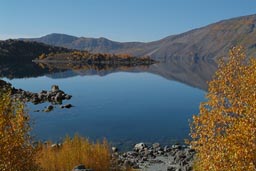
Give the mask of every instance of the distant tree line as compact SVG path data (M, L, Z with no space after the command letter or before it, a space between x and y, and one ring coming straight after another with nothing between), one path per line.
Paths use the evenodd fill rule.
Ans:
M47 62L54 61L64 61L72 63L81 62L89 64L138 64L151 64L156 62L147 56L143 57L135 57L128 54L117 54L97 53L91 53L87 51L79 51L75 50L77 51L65 52L55 52L57 53L52 52L48 54L42 53L38 58L39 61L49 61Z
M27 41L17 40L13 40L9 39L11 40L1 41L0 42L0 62L4 62L21 63L30 62L34 59L38 57L40 55L44 53L48 54L49 53L53 52L54 53L59 52L57 53L64 52L68 52L72 50L70 50L65 48L49 46L42 43L33 42Z

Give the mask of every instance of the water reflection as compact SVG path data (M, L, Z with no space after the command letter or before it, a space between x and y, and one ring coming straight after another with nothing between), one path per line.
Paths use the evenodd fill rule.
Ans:
M82 76L95 75L104 76L112 73L119 72L147 72L155 74L163 77L169 80L174 80L203 90L207 90L207 81L211 80L213 73L217 70L217 65L214 61L210 60L202 59L193 59L173 58L172 60L168 60L168 62L162 63L158 63L150 65L142 65L138 66L128 65L102 65L68 64L55 63L53 64L48 64L22 63L18 63L0 64L0 77L11 79L18 78L29 78L41 76L46 76L54 79L61 78L67 78L77 76L77 75Z

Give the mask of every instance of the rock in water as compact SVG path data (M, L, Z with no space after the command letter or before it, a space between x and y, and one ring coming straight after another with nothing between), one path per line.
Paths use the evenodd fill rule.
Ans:
M49 112L53 110L54 107L52 105L48 105L50 106L47 106L45 110L43 111L48 112Z
M67 100L71 99L72 97L73 96L69 95L66 94L64 98Z
M64 109L62 108L68 108L68 109L72 107L75 107L71 104L65 104L67 105L62 105L60 108Z
M51 90L52 92L56 92L59 91L59 87L56 85L52 85Z
M55 97L54 99L57 103L58 102L62 101L62 93L58 92Z
M61 104L62 104L62 100L68 100L72 98L72 96L65 93L64 91L60 90L58 85L52 85L51 90L51 91L42 90L41 92L37 93L35 93L27 91L20 89L13 88L11 84L6 82L2 80L0 80L0 89L3 91L11 90L11 94L12 98L14 98L26 103L27 102L31 102L34 104L39 104L47 102L49 102L52 104L47 107L42 111L47 112L53 111L54 107L51 105ZM74 106L70 104L69 104L65 105L60 107L63 108L70 108ZM38 110L35 112L39 112Z

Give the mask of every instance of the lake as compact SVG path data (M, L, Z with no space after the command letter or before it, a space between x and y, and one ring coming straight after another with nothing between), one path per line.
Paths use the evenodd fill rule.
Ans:
M182 142L184 138L189 138L189 119L191 119L193 114L197 114L199 110L199 103L205 100L205 90L201 87L205 87L206 81L199 75L203 73L196 73L194 69L192 73L183 71L182 73L172 68L170 64L155 64L146 69L140 70L137 68L125 72L121 70L111 70L111 72L87 71L79 71L69 70L51 73L47 73L36 77L11 78L3 78L16 88L20 88L34 92L39 92L42 90L50 90L52 85L57 85L68 94L73 96L71 100L64 101L63 104L70 103L76 107L68 109L61 109L59 105L55 105L54 111L46 113L41 111L50 104L46 103L37 105L27 104L33 123L33 134L37 139L59 141L68 134L72 136L75 133L85 136L93 140L100 140L105 137L111 142L118 145L125 145L143 141L148 143L159 142L164 144ZM205 85L197 86L200 82L205 82ZM33 112L36 110L41 112Z

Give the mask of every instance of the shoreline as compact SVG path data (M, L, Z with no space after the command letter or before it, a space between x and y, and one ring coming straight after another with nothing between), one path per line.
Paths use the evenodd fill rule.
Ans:
M132 171L193 171L193 164L195 157L196 152L190 146L186 145L181 145L177 144L168 146L168 145L163 146L159 143L154 143L150 145L146 145L146 144L142 142L134 145L132 149L127 151L119 152L118 148L113 146L110 150L112 167L121 169L121 170L132 169ZM86 163L81 163L74 167L73 171L84 171L83 169L90 171L95 171L89 168L86 168ZM50 147L55 150L62 147L62 143L52 144Z
M192 167L195 154L195 152L190 146L184 145L172 145L168 146L168 145L163 146L158 143L154 143L149 146L142 142L134 145L132 151L121 152L119 153L117 147L112 147L112 159L115 164L121 167L130 167L133 169L144 171L174 171L178 170L183 171L192 171Z

